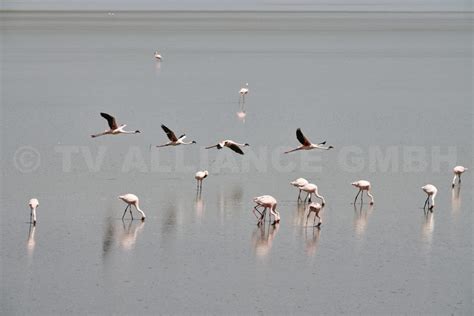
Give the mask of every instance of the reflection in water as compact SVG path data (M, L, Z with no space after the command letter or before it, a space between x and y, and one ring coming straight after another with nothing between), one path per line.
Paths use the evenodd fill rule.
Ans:
M229 212L234 206L242 203L243 194L243 190L241 185L234 185L229 194L228 195L228 191L223 191L223 189L219 190L218 206L220 217L222 224L225 222L226 212Z
M423 240L427 242L430 246L432 242L433 233L434 229L434 219L433 212L431 211L425 211L424 214L424 219L422 227L422 236Z
M200 191L197 191L195 201L195 210L197 218L200 219L202 218L204 211L204 203L202 197L202 191L198 190Z
M156 75L159 75L161 71L161 62L157 61L155 64L155 71Z
M261 225L255 229L252 235L252 242L255 253L257 257L261 258L265 258L269 253L271 249L273 241L279 229L279 222L274 225Z
M33 254L36 243L35 240L35 234L36 226L30 224L29 231L27 242L27 247L28 255L31 259L31 257Z
M106 226L102 243L103 257L106 257L109 253L112 247L114 239L115 232L113 224L113 220L112 217L107 217L106 220Z
M354 228L356 235L360 237L366 231L368 220L373 210L374 205L370 205L365 209L364 210L363 204L358 205L354 203L354 218L353 222Z
M305 222L306 204L301 202L298 202L296 212L294 213L293 220L293 224L296 226L303 226Z
M123 221L123 231L121 235L120 236L120 244L121 248L127 251L132 250L134 247L136 243L138 234L142 231L145 224L145 222L143 221L131 221L130 220L128 224L127 225L125 221Z
M452 205L452 213L457 213L459 210L461 206L461 200L460 193L461 185L459 182L459 185L458 185L453 188L452 189L452 197L451 201Z
M245 123L246 113L245 111L239 111L238 113L237 111L237 116L240 121L242 121L242 123Z
M305 250L307 255L312 257L313 256L314 256L317 251L319 244L320 234L321 230L320 227L314 227L310 228L305 228L305 241L306 245ZM307 238L310 232L312 234L311 238Z

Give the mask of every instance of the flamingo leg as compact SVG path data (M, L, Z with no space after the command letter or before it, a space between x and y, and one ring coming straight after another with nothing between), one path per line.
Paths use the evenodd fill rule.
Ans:
M357 194L354 200L354 204L355 204L358 197L362 190L360 189Z
M254 208L253 212L257 219L261 218L262 217L262 213L258 210L258 206L257 204ZM256 216L258 215L254 212L258 212L260 216Z
M123 220L128 208L129 208L130 204L129 206L128 203L125 209L123 214L122 219Z
M132 208L130 204L129 210L131 217L132 221L133 219L133 217Z
M308 202L311 203L312 199L311 201L311 197L313 193L309 193L309 198Z
M308 198L310 195L310 194L309 192L304 200L304 202L306 202Z
M425 201L423 208L424 209L426 209L426 205L428 204L429 200L429 195Z
M307 217L305 226L307 226L309 217L310 217L311 211L309 211Z
M302 200L301 197L301 189L299 190L298 201Z

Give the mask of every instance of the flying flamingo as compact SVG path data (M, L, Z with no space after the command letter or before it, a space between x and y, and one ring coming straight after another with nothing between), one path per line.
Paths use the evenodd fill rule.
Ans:
M305 203L309 196L309 198L308 202L312 203L311 202L311 198L312 194L313 194L320 199L321 199L323 207L325 204L325 200L323 196L319 195L317 185L316 185L312 183L309 183L299 188L303 191L304 191L308 193L304 201L305 201Z
M137 196L129 193L129 194L122 195L118 197L120 199L126 203L127 203L127 206L123 214L122 219L123 219L127 211L127 209L129 209L132 220L133 220L132 207L130 206L134 205L138 212L140 212L142 216L141 220L144 221L145 219L145 214L139 207L139 200Z
M242 147L251 146L247 143L243 144L237 143L231 140L224 140L215 145L207 147L204 149L208 149L212 148L217 147L217 149L222 149L223 147L227 147L234 151L234 152L244 155L244 153L241 149L240 147Z
M125 131L123 128L127 126L124 124L120 126L116 123L116 119L112 116L106 113L100 113L101 116L106 119L110 128L109 130L104 131L104 132L93 135L90 136L94 138L96 137L106 135L129 134L133 134L140 133L140 131L139 130L133 131Z
M271 224L274 225L280 222L280 215L278 211L276 211L277 203L276 199L273 197L269 195L264 195L262 196L256 197L252 200L257 204L254 208L253 212L255 216L259 219L258 224L259 226L263 221L264 223L267 208L271 209L270 210L270 222L272 214L274 217L274 222ZM258 211L258 207L262 207L264 208L262 212ZM261 215L259 216L254 212L257 212Z
M363 191L367 191L367 195L369 196L371 200L370 205L373 205L374 203L374 198L370 191L371 189L371 185L369 181L364 180L361 180L351 183L354 187L359 188L359 190L354 200L354 204L355 204L358 197L361 192L362 192L361 197L361 204L363 201Z
M420 188L428 195L424 205L423 209L425 209L428 203L429 209L430 210L432 210L433 209L435 205L435 201L434 201L437 194L437 189L434 185L430 184L428 184ZM429 200L431 196L431 205L429 205Z
M313 225L315 227L320 227L322 223L322 221L319 215L320 210L322 209L322 205L318 203L312 203L308 205L308 213L306 221L306 227L310 216L310 215L313 211L315 213ZM316 218L316 216L319 220L319 222L317 225L315 224Z
M239 90L240 98L244 104L245 102L245 97L249 92L248 83L246 83L244 87L243 87Z
M36 224L36 209L39 205L38 199L34 198L33 198L31 199L30 199L28 204L30 208L30 223L34 223L33 224L34 227Z
M326 144L326 141L316 144L311 143L309 139L304 136L300 128L299 127L296 131L296 136L298 140L302 145L292 150L286 151L285 154L296 151L301 150L306 150L319 149L328 150L334 148L333 146L322 146Z
M173 131L169 129L169 128L162 124L161 126L167 135L168 139L169 137L169 142L163 145L159 145L155 147L175 146L182 145L196 144L196 141L187 142L183 142L186 137L185 133L178 138Z
M301 187L309 183L306 179L302 178L299 178L291 182L290 183L290 184L299 189L298 201L301 200L301 196L300 198L301 192Z
M202 183L203 179L207 177L209 173L208 172L207 170L203 170L205 171L200 171L196 172L195 177L195 178L197 181L197 188L198 190L202 190Z
M157 51L155 51L154 56L156 59L161 61L162 59L162 58L161 54Z
M452 183L452 187L456 186L455 185L455 182L457 176L458 178L458 183L461 183L461 174L468 170L469 169L462 166L457 166L453 168L454 176Z

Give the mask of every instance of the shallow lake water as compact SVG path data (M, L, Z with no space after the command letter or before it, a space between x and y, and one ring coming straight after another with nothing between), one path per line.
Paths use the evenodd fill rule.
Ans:
M458 164L472 167L472 28L467 13L278 13L238 12L100 13L1 13L2 56L1 149L2 154L1 209L1 314L401 314L472 314L472 171L463 174L462 184L451 190L452 168ZM298 191L288 183L301 176L317 184L327 203L321 212L323 223L320 229L306 225L306 205L297 202ZM267 193L277 198L281 223L256 227L252 198ZM112 113L131 130L140 129L140 134L90 138L91 134L105 130L106 122L98 112ZM129 192L138 195L147 221L121 219L125 205L116 196ZM298 145L294 132L299 126L312 142L326 141L334 150L282 153ZM359 179L371 180L376 204L351 204L357 192L349 183ZM160 123L198 143L194 145L158 149L152 146L167 142ZM243 157L228 150L203 149L227 138L250 144ZM430 182L439 188L433 213L422 211L426 196L420 187ZM29 226L28 199L39 198L37 227ZM201 194L196 192L195 171L209 169ZM248 81L250 92L240 106L238 90ZM160 63L152 57L156 49L164 56Z

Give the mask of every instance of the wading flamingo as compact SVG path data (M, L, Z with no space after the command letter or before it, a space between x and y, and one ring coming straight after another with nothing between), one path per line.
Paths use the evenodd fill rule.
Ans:
M427 198L424 205L423 209L425 209L427 205L429 206L429 210L431 210L434 208L435 204L435 198L437 194L437 189L434 185L430 184L428 184L420 188L427 194ZM431 205L429 204L429 200L431 196Z
M127 209L129 209L131 217L132 221L133 220L132 207L130 206L134 205L138 212L140 212L142 216L141 220L144 221L146 216L144 212L139 208L139 200L137 196L129 193L129 194L122 195L118 197L120 199L126 203L127 203L127 206L123 214L122 219L123 219L127 211Z
M245 97L249 92L249 87L248 89L249 84L247 82L244 87L243 87L239 90L240 98L241 99L244 104L245 102Z
M319 195L317 185L316 185L312 183L309 183L299 188L301 189L301 190L308 193L304 201L305 201L305 203L309 196L309 198L308 202L312 203L311 202L311 198L312 194L313 194L320 199L321 199L323 207L325 204L325 200L323 196Z
M350 184L354 186L354 187L359 188L359 190L354 200L354 204L355 204L358 197L361 192L362 192L361 197L361 203L363 203L363 191L367 191L367 195L369 196L371 200L370 205L373 205L374 203L374 198L370 191L371 189L371 185L369 181L363 180L359 180Z
M263 222L265 221L265 217L267 208L270 209L270 222L272 214L274 217L274 222L271 224L274 225L280 222L280 215L278 211L276 211L277 204L277 200L273 197L269 195L264 195L262 196L256 197L252 200L257 204L254 208L253 212L254 214L259 220L257 224L259 225ZM264 208L262 212L258 211L258 207L262 207ZM260 216L259 216L254 212L258 212Z
M224 140L215 145L211 146L205 147L205 149L209 149L212 148L217 147L217 149L222 149L223 147L227 147L234 151L234 152L244 155L244 153L241 149L240 147L242 147L251 146L247 143L242 144L238 143L237 143L231 140Z
M308 205L308 213L306 221L306 227L310 216L310 215L313 211L315 214L313 224L314 227L320 227L320 226L322 223L322 221L319 215L320 210L322 209L322 205L318 203L312 203ZM315 224L316 218L316 216L319 220L319 222L317 225Z
M328 150L334 148L333 146L322 146L326 144L326 141L316 144L311 143L309 139L304 136L300 128L299 127L296 131L296 136L298 140L302 145L292 150L286 151L285 154L296 151L301 150L306 150L319 149Z
M90 136L94 138L105 135L129 134L133 134L140 133L140 131L139 130L133 131L126 131L123 129L127 126L125 124L118 126L114 117L106 113L100 113L101 116L106 119L110 128L109 130L104 131L104 132L93 135Z
M455 185L455 182L457 176L458 178L458 183L461 183L461 174L468 170L469 169L462 166L457 166L453 168L454 176L452 183L452 187L456 186Z
M209 174L207 170L203 170L205 171L200 171L196 172L195 177L195 178L197 181L197 188L198 190L202 190L202 183L203 179L205 179L208 175Z
M162 124L161 126L164 131L169 139L169 142L165 144L156 146L157 147L174 146L183 145L196 144L196 141L187 142L183 142L186 137L185 133L178 138L173 131L169 129L169 128Z
M31 199L30 199L28 204L30 208L30 223L34 224L32 225L35 226L36 224L36 209L39 205L38 199L34 198L33 198Z
M290 183L290 184L299 189L298 201L301 200L301 196L300 198L301 192L301 187L309 183L306 179L302 178L299 178L291 182Z

